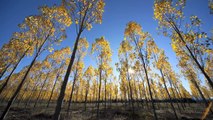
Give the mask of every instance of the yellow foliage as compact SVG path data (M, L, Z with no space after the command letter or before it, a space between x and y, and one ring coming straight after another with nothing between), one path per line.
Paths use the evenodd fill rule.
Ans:
M102 38L97 38L95 42L95 43L92 44L92 51L90 52L94 53L95 51L99 52L98 57L103 58L101 59L111 60L112 52L110 47L110 43L106 40L105 39L104 37L100 37Z
M129 22L127 25L126 29L125 27L125 33L124 31L125 36L130 37L133 35L137 34L141 34L142 31L140 30L142 29L140 25L135 22Z
M119 52L118 50L119 55L120 55L127 52L132 50L133 49L129 42L127 40L123 40L125 41L122 41L121 45L120 43Z

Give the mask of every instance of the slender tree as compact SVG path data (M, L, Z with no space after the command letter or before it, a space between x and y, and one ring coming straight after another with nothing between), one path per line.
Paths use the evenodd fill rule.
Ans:
M59 96L57 101L57 105L55 109L54 118L56 120L58 120L60 117L60 113L62 104L65 94L66 87L68 82L68 78L69 78L72 67L75 59L75 55L78 47L79 40L83 31L87 28L89 31L92 27L92 24L95 23L101 23L102 21L102 13L104 12L103 8L104 9L105 4L103 0L92 0L94 1L85 0L79 1L81 0L63 0L63 4L69 12L69 15L75 23L76 32L77 36L76 37L74 46L68 67L62 84Z
M191 61L197 70L198 69L202 73L210 86L213 90L213 83L210 74L212 73L210 72L205 70L206 64L207 56L211 55L212 57L212 48L210 47L212 43L211 43L205 38L207 37L205 32L201 32L200 28L201 22L201 20L196 16L192 16L190 17L190 21L191 23L184 26L180 23L184 22L183 8L185 7L186 0L170 1L172 0L155 0L154 7L154 16L157 21L158 19L159 28L163 31L164 35L168 36L169 35L172 41L172 47L176 54L176 55L182 59L187 57L186 61Z
M97 119L99 119L99 109L101 93L101 86L103 85L101 85L103 78L103 77L105 73L104 71L108 68L109 64L109 63L111 60L112 53L109 42L103 37L99 38L98 38L94 41L96 42L92 44L92 48L91 53L94 54L95 54L97 63L98 65L99 81L98 97L97 110Z
M173 103L174 99L173 101L171 95L169 92L166 82L167 82L165 76L165 74L167 74L171 71L171 67L168 61L166 56L165 55L163 50L160 50L154 42L155 41L151 41L150 44L150 50L151 48L154 52L154 55L153 56L155 60L155 63L154 63L159 71L161 75L161 80L164 82L162 82L164 86L170 101L170 103L175 115L175 118L178 119L178 117Z
M63 28L67 25L68 26L71 24L68 22L62 22L61 26L56 26L59 20L59 24L62 20L62 19L69 20L64 11L61 11L61 7L54 7L50 9L53 12L51 15L47 13L52 13L49 11L47 12L46 9L48 7L44 7L40 9L42 11L41 15L27 17L22 25L25 29L29 29L29 34L26 35L28 36L23 36L29 38L33 41L34 51L35 49L35 51L33 59L30 64L30 65L20 83L17 88L15 92L10 99L1 117L1 119L4 119L8 112L15 99L16 99L19 92L24 84L27 77L31 70L31 69L36 61L36 59L40 56L43 51L48 49L48 47L51 52L52 50L53 49L49 46L57 42L57 43L64 39L65 33L65 28ZM52 15L53 13L55 14L53 15Z
M151 36L147 32L143 32L141 26L135 22L129 22L126 27L125 30L125 36L127 40L134 44L134 49L135 47L138 56L141 61L147 82L148 86L149 93L151 98L153 112L155 119L159 119L157 117L155 105L154 106L153 94L151 88L150 80L149 76L148 72L149 74L148 68L149 70L149 63L152 51L151 53L151 50L147 48L149 47L147 45L148 41L152 40Z
M86 38L81 38L79 41L79 43L78 48L76 53L77 59L77 60L72 69L73 69L74 76L73 79L72 89L70 93L70 96L68 104L67 115L69 112L72 100L74 89L75 91L75 85L77 80L80 80L83 76L83 72L84 64L83 59L87 53L87 50L89 46L88 40L87 42Z
M135 57L134 56L133 50L132 50L133 48L128 41L124 40L120 45L119 50L119 55L121 62L122 60L121 65L121 72L123 76L124 77L126 77L123 79L126 79L128 83L128 89L127 87L129 98L128 96L129 100L130 105L131 103L132 110L132 114L134 115L135 112L133 95L133 84L132 86L133 77L134 69L133 71L132 65L131 63L133 62ZM133 117L135 116L131 116ZM131 59L128 59L129 58Z
M88 95L90 91L90 81L93 81L95 75L93 74L95 74L94 69L92 66L89 66L85 72L84 75L84 77L86 81L85 90L86 88L85 93L84 104L84 108L85 112L87 108L86 104L87 106Z

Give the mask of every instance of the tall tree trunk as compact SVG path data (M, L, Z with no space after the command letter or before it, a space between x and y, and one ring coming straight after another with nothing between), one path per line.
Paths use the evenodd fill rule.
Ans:
M12 64L10 62L0 74L0 79L3 77L7 70Z
M56 77L56 79L53 86L50 97L49 98L46 108L47 107L48 109L49 105L49 104L52 98L54 90L55 90L55 87L59 77L59 72Z
M67 111L67 116L69 113L70 108L72 101L73 94L75 87L76 80L77 78L78 70L76 69L74 76L72 87L72 89L70 93L70 98L69 99Z
M80 37L80 36L82 32L82 28L81 27L80 31L77 36L73 50L73 53L72 53L70 61L65 75L64 80L61 87L60 93L58 98L57 103L54 114L54 118L52 119L57 120L59 120L60 116L61 107L62 105L65 94L65 92L68 80L70 75L71 69L75 59L75 55L77 50L78 44Z
M24 90L23 89L23 94L21 95L19 100L18 101L17 107L18 107L20 103L21 103L24 98L23 98L25 94L25 90L26 92L29 86L30 82L31 81L29 81L26 86Z
M201 66L199 62L196 58L195 56L190 49L186 43L181 33L176 25L173 21L169 22L171 21L168 21L169 23L176 32L180 38L183 43L185 43L185 46L189 53L192 59L193 59L197 66L203 74L207 80L213 90L213 82L207 73L205 72L204 67Z
M97 119L99 119L99 107L100 101L101 87L101 83L102 79L101 81L102 77L102 71L100 67L99 78L99 88L98 97L97 110Z
M87 86L85 96L84 107L85 112L86 110L87 98L89 90L89 80L87 80Z
M173 83L176 91L179 95L180 97L181 95L182 100L181 101L184 99L182 98L186 98L188 97L184 94L182 95L179 87L177 83ZM182 102L184 106L186 107L185 102ZM190 103L186 101L188 104L190 107Z
M134 88L136 89L134 89L136 97L136 101L139 109L139 100L138 102L139 99L137 90L136 85L136 81L134 79Z
M173 84L176 94L178 95L181 100L179 100L181 104L184 111L186 106L184 102L181 102L183 100L183 96L181 94L179 89L177 85Z
M144 72L145 70L145 75L147 80L148 88L151 100L153 112L154 114L155 120L158 120L156 112L156 107L155 109L154 101L152 95L152 93L149 80L147 71L144 59L142 54L140 50L140 56L143 64Z
M131 84L131 82L129 70L129 63L128 65L129 61L128 63L127 52L125 55L127 64L126 65L127 70L126 73L127 71L126 75L127 73L127 78L129 85L130 94L130 98L129 101L131 102L132 110L132 115L131 118L132 116L134 120L134 112L135 114L134 106L134 102L133 97L132 93L133 95Z
M147 107L148 110L149 108L149 104L148 103L149 101L146 93L145 82L143 82L144 90L143 88L145 98L145 102Z
M190 76L193 78L192 81L197 89L200 95L204 101L207 108L209 104L205 98L200 88L195 80L192 75ZM210 109L210 110L213 115L213 112L211 108Z
M22 80L21 81L21 82L18 86L15 92L11 98L10 99L7 105L2 114L0 119L2 120L5 119L5 115L6 116L8 112L11 107L11 106L17 97L18 94L24 84L25 80L26 80L27 76L29 73L36 60L36 59L38 56L38 55L37 53L30 65L28 69L27 70L27 71L24 76Z
M153 98L151 88L150 86L148 74L146 66L145 61L143 57L144 57L141 50L138 45L138 44L134 38L134 42L136 46L139 53L139 58L140 56L143 66L143 67L145 74L148 86L150 96L151 100L152 106L153 111L155 120L158 120L156 112L156 108L155 107Z
M127 99L126 99L129 106L131 106L131 98L130 95L131 97L130 93L131 95L129 86L128 84L126 88L127 90Z
M144 106L143 102L143 98L141 97L143 97L142 93L142 89L140 84L138 79L139 92L139 101L137 102L140 102L142 107Z
M78 100L79 89L79 85L76 89L76 96L75 101L77 104Z
M134 114L135 113L134 106L134 102L133 97L132 93L133 95L132 90L131 84L129 79L129 83L128 81L129 85L130 91L130 100L132 108L132 116L131 116L134 120Z
M0 120L3 120L7 114L9 110L11 107L11 106L17 97L17 96L21 89L24 84L25 80L26 80L27 76L29 73L35 62L37 58L41 53L42 48L48 39L50 35L50 33L48 33L41 45L38 47L38 51L36 52L35 56L32 61L23 78L21 81L21 82L18 86L15 92L11 98L10 99L6 107L1 116Z
M107 93L106 86L106 77L104 81L105 85L105 106L104 104L105 108L105 113L106 111L106 106L107 108L106 102L107 104L106 95L106 91Z
M46 90L42 92L41 95L39 104L42 105L42 102L43 104L46 99L48 95L48 90Z
M2 92L7 85L9 80L10 80L10 78L16 69L19 64L26 54L27 51L24 52L24 53L15 65L9 75L6 80L3 84L0 89L0 96Z
M46 84L47 79L48 81L49 73L47 73L46 77L39 92L39 96L38 94L36 101L34 105L34 109L35 108L40 97L44 87Z
M175 115L175 118L178 120L178 118L174 105L173 105L171 97L169 92L167 88L167 86L165 80L164 75L161 69L160 68L161 78L162 76L164 86L166 90L168 97L169 95L170 104L172 108Z
M110 93L109 97L109 101L110 103L109 108L111 108L112 104L112 97L111 99L112 95L110 90L110 92L109 95ZM117 102L117 101L116 100L116 102Z
M30 95L25 104L25 109L30 102L32 97L33 95L34 97L34 91L35 91L39 84L38 85L39 81L39 80L42 75L41 73L38 78L36 83L33 88Z
M179 104L180 103L181 104L183 111L184 109L184 108L183 104L179 101L178 94L177 90L176 93L177 95L175 95L174 89L177 89L172 87L174 87L172 80L168 78L170 86L171 86L172 92L173 93L176 100L177 105L180 112L181 114L181 110ZM182 99L181 96L180 98ZM178 104L178 102L179 102L179 103Z
M181 114L181 111L179 103L177 102L179 102L178 98L179 99L175 94L174 90L172 89L174 89L172 85L173 84L170 84L172 92L174 96L175 101L177 105L179 111ZM183 109L184 111L184 107L183 104L180 103Z
M152 90L154 97L155 95L155 99L158 100L158 97L155 89ZM149 79L151 80L151 83L154 87L154 84L153 79ZM158 104L156 104L157 108L160 108L160 105Z

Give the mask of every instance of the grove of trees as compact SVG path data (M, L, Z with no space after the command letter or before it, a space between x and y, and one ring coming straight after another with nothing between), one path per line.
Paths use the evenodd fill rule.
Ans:
M213 93L213 37L208 35L202 28L200 18L194 15L189 18L185 17L183 11L186 4L186 0L155 0L153 4L154 14L154 18L158 24L158 32L171 40L171 47L175 54L178 61L177 65L180 72L175 71L165 53L165 50L159 47L150 33L143 29L141 25L134 21L129 21L124 29L123 39L118 50L118 60L116 64L112 62L113 49L111 47L111 43L103 36L97 36L93 43L88 42L86 37L82 37L83 32L93 30L93 25L102 23L105 4L105 0L62 0L59 6L56 5L51 7L43 6L39 8L39 14L26 17L23 22L19 26L20 30L13 33L10 39L0 50L0 105L1 115L0 120L6 119L13 106L20 107L24 109L41 107L45 109L52 108L52 119L58 120L63 116L72 117L72 108L74 104L83 103L82 111L87 111L91 108L95 111L96 119L100 119L101 115L116 106L123 105L125 109L130 109L133 120L139 108L150 110L152 118L156 120L160 119L159 111L165 103L172 112L174 119L181 119L180 114L186 112L192 105L191 101L197 101L204 105L203 110L202 119L205 119L208 114L213 115L212 103ZM67 39L67 29L75 29L75 40L69 40L70 45L58 50L54 50L56 45L60 45L63 40ZM93 57L96 65L88 64L84 59L89 55ZM26 58L32 58L29 65L21 68L20 64ZM188 80L190 92L184 86L181 78ZM183 24L188 18L190 23ZM17 68L22 69L16 73Z

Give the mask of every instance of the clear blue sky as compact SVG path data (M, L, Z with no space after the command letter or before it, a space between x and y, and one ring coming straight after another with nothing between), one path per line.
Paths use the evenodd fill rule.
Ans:
M90 43L94 42L95 38L97 38L104 35L106 39L110 41L113 52L112 62L112 66L114 66L114 63L118 61L117 53L119 45L123 38L123 35L126 24L130 21L135 21L142 25L143 30L148 32L152 35L156 42L159 47L164 49L167 55L175 70L178 72L176 66L177 62L176 57L170 46L170 42L169 38L163 37L162 35L158 35L156 29L157 25L157 21L153 20L153 6L154 0L106 0L105 11L103 17L103 24L99 25L94 25L91 31L85 31L82 36L87 38ZM38 7L44 5L52 6L54 4L60 4L61 0L0 0L0 48L3 44L8 42L13 32L19 31L18 27L17 25L23 21L25 17L30 15L34 15L38 13ZM209 15L208 0L188 0L186 6L185 10L185 14L186 18L192 15L197 15L204 23L202 27L203 30L209 33L213 26L213 15ZM61 45L56 47L56 49L60 49L60 48L73 45L75 36L75 32L71 29L75 28L72 26L67 30L68 37ZM18 71L24 66L29 64L31 58L29 57L23 60L21 64L17 70ZM96 63L89 55L85 59L86 66ZM183 81L184 85L188 90L188 85L186 81ZM44 53L40 59L44 58L47 53Z

